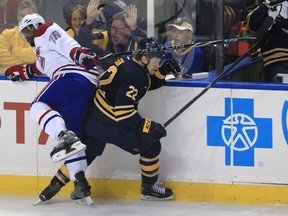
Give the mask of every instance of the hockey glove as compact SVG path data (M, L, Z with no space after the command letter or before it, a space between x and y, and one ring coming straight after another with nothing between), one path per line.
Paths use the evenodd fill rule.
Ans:
M161 124L154 122L149 119L145 118L147 119L143 119L142 127L142 131L143 133L147 133L152 139L154 141L159 141L161 138L166 136L167 134L167 133L165 129Z
M27 64L23 64L25 65L21 65L13 66L9 68L5 71L5 76L9 79L14 82L17 81L21 82L25 80L30 79L30 78L33 74L31 69L31 65Z
M96 53L92 51L93 50L87 48L81 47L74 51L75 53L73 58L76 65L79 66L83 67L87 71L93 68L100 63L96 56ZM73 53L73 50L72 51Z
M180 68L180 67L174 58L170 58L172 59L167 59L159 69L160 73L164 75L173 74L175 76L179 73L181 69Z

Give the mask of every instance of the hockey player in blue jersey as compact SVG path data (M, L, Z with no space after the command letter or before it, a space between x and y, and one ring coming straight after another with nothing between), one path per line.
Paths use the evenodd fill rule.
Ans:
M102 154L107 143L111 143L132 154L140 154L139 162L141 167L142 185L141 189L142 199L163 200L168 200L173 198L172 190L157 183L159 169L160 165L159 158L161 147L160 139L166 136L166 130L162 125L147 118L143 118L137 111L137 107L140 100L148 90L152 90L161 87L165 82L165 75L172 71L180 71L179 67L175 60L162 58L164 53L159 51L161 46L157 40L153 38L144 38L139 43L139 49L154 49L154 51L146 52L138 54L133 57L129 57L121 58L112 65L108 70L101 74L98 86L94 100L85 118L83 129L84 133L82 141L87 146L86 155L88 164L91 164L94 159ZM63 182L67 182L67 178L61 170L58 171L47 188L42 191L41 195L49 200L62 188Z
M141 189L141 199L158 200L168 200L173 198L173 194L171 189L157 183L160 164L159 158L161 150L161 146L160 139L166 136L166 129L159 123L155 122L148 118L143 117L137 112L137 107L142 97L146 94L147 90L152 90L161 87L165 82L165 74L172 68L178 67L177 63L171 60L165 61L163 53L158 51L161 47L158 41L152 37L139 41L139 49L153 49L149 51L151 52L138 54L133 57L121 58L105 72L100 76L99 83L93 103L86 115L83 128L84 133L83 140L89 150L86 155L88 163L93 161L95 157L101 155L105 147L106 143L111 143L132 154L140 154L139 162L141 169L142 184Z

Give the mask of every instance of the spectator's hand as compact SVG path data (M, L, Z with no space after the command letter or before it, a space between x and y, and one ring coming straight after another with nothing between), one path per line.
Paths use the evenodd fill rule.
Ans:
M32 73L29 68L29 65L23 64L25 65L21 65L13 66L9 68L5 71L5 76L9 79L14 82L17 81L21 82L28 79L32 76Z
M84 47L80 47L82 48L79 48L72 50L72 54L73 56L74 56L74 61L77 66L79 66L83 67L87 71L93 68L100 63L96 56L96 53L94 52L90 49ZM73 55L73 54L73 52L76 54Z
M132 5L128 6L126 11L125 18L125 22L128 27L129 25L129 27L133 32L137 27L137 10L136 6L131 4Z
M150 119L145 118L147 119L143 119L142 127L142 131L143 133L147 133L151 138L154 141L159 141L161 138L166 136L167 134L167 133L164 127L160 124L150 120Z
M103 9L102 7L100 8L98 8L100 3L100 0L90 0L90 1L87 7L87 13L86 24L88 25L92 24L96 17L99 16L99 15Z

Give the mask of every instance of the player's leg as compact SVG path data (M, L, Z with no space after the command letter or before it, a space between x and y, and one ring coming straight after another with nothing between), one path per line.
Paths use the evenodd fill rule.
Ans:
M156 142L155 143L154 141L152 145L148 144L149 140L144 139L141 140L147 142L142 144L145 146L144 148L142 152L141 152L139 161L141 169L142 184L141 187L141 199L144 200L169 200L173 199L173 193L171 189L167 187L164 186L158 182L158 177L160 165L160 161L159 159L161 150L161 146L160 141ZM149 146L150 146L150 148L146 148Z
M48 201L49 200L55 196L61 189L64 186L70 181L68 170L65 164L61 164L63 165L58 170L56 174L52 179L49 185L40 193L39 198L42 202Z
M158 181L158 175L160 164L159 158L161 150L161 145L160 141L156 142L151 140L151 138L146 134L144 134L134 129L121 128L121 132L119 128L119 134L125 134L125 136L119 136L113 143L124 150L129 152L132 154L139 154L140 152L140 157L139 161L141 169L141 176L142 180L141 191L141 199L146 200L169 200L173 199L173 194L171 189L162 185Z
M82 150L87 147L81 143L79 139L74 132L67 130L65 122L61 114L57 111L52 109L50 106L43 102L36 101L32 105L30 109L30 115L33 120L39 124L42 129L50 136L54 138L58 143L54 148L51 155L54 162L62 160L64 158L60 158L58 154L62 155L63 152L65 158ZM75 151L71 151L72 148Z
M107 144L98 139L96 139L84 133L81 141L87 145L86 153L86 157L88 165L90 165L96 157L102 155L106 145ZM87 180L86 180L84 172L79 172L75 174L75 178L74 185L75 185L74 190L71 194L71 199L76 200L84 198L88 196L90 196L91 192L90 191L91 188ZM69 165L69 160L65 162L68 167Z
M54 82L54 84L50 85L48 93L44 90L37 99L42 100L50 104L54 109L59 110L59 115L61 115L65 121L65 126L71 129L77 133L77 137L83 134L81 130L83 118L93 96L95 91L95 86L86 79L87 78L82 79L82 76L70 76L66 75L64 80L62 77L59 82ZM65 185L70 179L77 183L76 174L86 169L87 165L86 159L84 150L69 157L65 163L66 165L61 167L51 181L51 182L41 193L39 197L43 202L50 199L58 193L61 187ZM75 84L71 90L71 86L67 86L66 83ZM66 136L66 142L69 137L70 131L68 137L64 133L64 137ZM54 98L57 93L57 99L55 102ZM64 170L63 167L65 168L65 172L61 172Z

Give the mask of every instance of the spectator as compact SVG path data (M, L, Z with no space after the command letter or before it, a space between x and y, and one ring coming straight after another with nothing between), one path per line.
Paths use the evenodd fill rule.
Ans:
M133 5L128 6L127 11L122 11L114 15L110 31L106 30L102 31L94 27L94 23L93 20L100 14L96 12L99 11L99 7L89 3L87 10L87 16L86 25L81 28L79 34L75 39L83 46L88 47L94 50L97 54L112 53L116 53L137 50L138 48L138 42L140 38L146 37L146 33L137 25L137 8ZM100 65L105 71L109 65L111 65L115 59L106 60L106 61L101 60ZM90 14L94 14L94 19L92 15Z
M98 18L96 19L100 22L98 24L103 26L103 25L107 26L112 24L113 15L126 9L128 4L135 4L135 0L124 0L126 1L120 0L115 0L111 1L107 0L102 0L100 5L100 0L98 2L99 7L104 9L102 10L98 20ZM88 6L88 4L92 1L86 0L69 0L63 7L63 15L66 22L69 26L70 14L70 12L73 7L78 4L83 4L84 6ZM96 27L99 28L99 26ZM95 18L94 16L93 19Z
M69 22L69 26L67 30L66 31L68 34L69 35L73 38L76 36L74 35L78 35L81 27L84 25L87 17L86 7L82 4L77 4L71 9L70 13Z
M271 0L262 3L248 14L247 19L248 27L250 31L255 32L259 29L266 17L269 16L276 17L275 21L269 33L269 37L266 38L265 43L262 43L261 47L261 52L263 56L264 66L264 81L269 82L277 82L277 74L288 74L288 2L284 0Z
M1 33L0 38L0 73L4 73L6 69L10 67L15 65L26 64L33 64L36 60L36 56L34 52L34 48L29 44L20 32L18 26L11 29L6 29ZM25 15L33 12L38 13L37 8L35 4L32 0L23 0L18 4L17 11L18 11L17 16L19 22Z
M21 0L4 0L0 1L0 33L6 28L10 28L15 26L18 22L17 17L17 6Z
M202 49L198 47L187 47L189 48L177 49L171 50L170 52L172 56L177 62L182 70L178 74L178 78L187 77L191 77L191 74L194 73L203 71L204 61L204 55ZM174 39L164 44L164 46L171 46L185 44L193 44L193 35L194 31L190 20L184 17L180 17L175 20L173 24L168 24L168 28L172 33Z
M38 8L35 2L36 1L30 0L21 0L18 5L17 8L17 25L22 19L22 18L28 14L38 12Z

